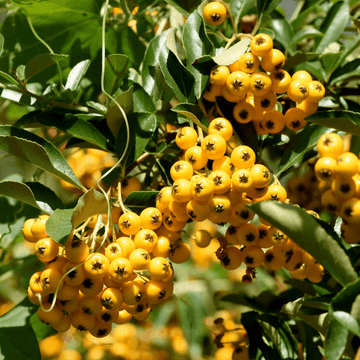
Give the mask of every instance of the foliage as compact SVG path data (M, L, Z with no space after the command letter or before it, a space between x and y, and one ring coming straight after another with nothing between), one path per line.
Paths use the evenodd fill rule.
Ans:
M218 28L205 24L203 17L204 2L186 0L144 1L111 1L107 9L103 0L15 0L1 1L0 74L1 119L0 132L0 202L7 211L0 215L0 281L15 268L21 290L13 298L6 287L0 289L0 296L18 305L0 318L0 359L41 359L36 341L49 335L40 322L30 319L36 308L24 299L30 275L37 270L33 254L26 257L13 254L22 239L21 228L24 220L40 212L51 215L45 231L56 241L64 245L71 232L91 216L107 213L111 202L116 202L116 193L109 200L96 182L89 190L65 159L74 147L102 150L121 161L108 173L110 166L103 169L101 184L106 190L113 184L135 175L142 179L141 191L136 191L127 197L124 205L136 213L155 204L155 198L161 188L172 183L170 168L177 159L179 150L174 141L177 129L190 124L207 133L210 104L202 98L208 86L210 70L216 65L231 65L249 46L249 36L259 32L270 34L276 47L286 55L286 71L306 70L326 87L326 95L320 102L318 111L305 119L310 123L301 131L286 130L281 134L258 135L252 124L238 124L232 116L232 104L217 97L216 106L234 125L237 141L254 149L259 160L272 170L282 184L295 175L301 176L309 159L316 154L314 150L320 136L331 131L352 134L351 150L360 152L360 101L358 81L360 77L359 43L360 5L355 1L299 1L291 16L286 16L281 1L255 0L224 0L231 15ZM189 341L189 359L199 359L208 354L205 350L209 337L201 319L217 307L240 307L243 312L241 320L249 336L249 355L255 359L320 359L323 354L327 360L354 358L359 352L359 266L357 245L348 246L336 231L336 218L324 210L320 221L290 203L260 202L248 206L253 212L281 230L325 267L328 275L318 284L294 280L283 272L278 275L261 270L256 281L250 285L229 281L225 273L215 267L207 272L193 271L193 262L176 266L177 276L174 304L153 317L158 325L167 324L173 315L178 318ZM247 32L245 15L256 14L257 20ZM190 289L186 283L190 276L206 286ZM278 106L287 106L289 99L279 96ZM71 190L71 194L60 187L58 179ZM278 283L288 291L278 292ZM119 14L112 10L119 7L123 10ZM218 295L230 290L224 298ZM224 235L220 226L217 235ZM105 15L105 27L101 24Z

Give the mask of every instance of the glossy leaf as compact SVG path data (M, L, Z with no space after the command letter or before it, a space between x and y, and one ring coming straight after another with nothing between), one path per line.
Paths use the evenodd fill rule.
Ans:
M325 127L332 128L346 132L360 137L360 113L350 111L332 110L328 111L320 111L306 118L307 121L320 125Z
M334 311L332 314L332 318L337 320L342 326L355 335L359 337L360 337L360 328L358 323L355 318L348 313L343 311Z
M324 35L323 33L316 29L311 27L307 28L305 28L300 30L293 35L291 39L290 45L294 45L298 42L302 40L311 38L312 37L323 37Z
M180 59L177 54L177 48L174 31L170 30L167 34L166 40L166 44L162 47L160 55L160 65L165 81L169 87L171 87L179 101L184 102L195 102L194 91L194 86L195 80L191 72L182 64Z
M126 55L118 54L111 54L105 58L105 90L111 95L116 91L119 85L119 81L123 78L128 70L129 66L130 66L129 59Z
M348 330L339 322L335 318L331 319L325 340L325 356L327 360L339 360L345 349L348 335Z
M152 99L148 93L140 85L135 83L134 85L134 89L132 94L133 102L133 108L134 112L150 112L152 113L156 111L156 107Z
M234 18L236 26L238 25L242 17L247 14L252 7L253 6L253 2L252 1L242 0L230 0L230 4L231 8Z
M271 21L271 26L275 33L276 42L277 40L284 48L288 50L290 54L292 54L294 49L291 46L291 42L294 34L291 25L285 17L282 17L278 16L277 18L273 18Z
M29 322L30 317L36 312L37 307L30 303L30 302L27 298L17 306L5 314L0 317L0 360L6 360L14 359L23 360L40 360L41 356L36 335Z
M327 75L327 77L326 75L327 82L330 77L332 73L336 68L340 57L341 57L341 53L326 53L320 57L320 61L322 62L324 69Z
M68 55L48 54L40 54L34 58L29 61L26 65L25 72L25 83L27 83L31 77L32 77L44 70L48 67L57 63L58 63L68 57Z
M155 83L155 68L159 63L160 54L162 48L165 44L168 31L166 31L155 37L150 41L146 51L144 57L141 74L142 75L143 85L148 94L152 96Z
M306 23L307 19L314 11L318 5L324 1L325 0L313 0L313 1L303 4L301 11L292 21L293 28L295 31L299 28Z
M320 32L324 33L324 37L315 39L315 52L322 53L329 44L337 40L344 30L350 18L350 14L349 5L347 1L339 1L334 3L320 26Z
M107 124L111 131L115 138L117 136L122 123L123 123L123 115L117 105L113 101L109 107L107 112L106 117ZM125 114L129 114L133 109L133 101L132 96L134 87L132 85L128 90L121 93L115 99L124 110Z
M360 59L356 59L352 61L347 63L343 66L342 67L337 69L332 75L330 83L335 84L339 82L347 80L348 81L354 78L359 78L360 76Z
M6 73L2 71L0 71L0 76L8 82L16 86L19 86L18 82L11 76Z
M6 125L0 126L0 148L8 153L19 157L48 172L53 175L58 177L74 185L79 188L83 188L82 184L79 181L61 153L53 144L38 136L27 131Z
M272 11L276 9L277 7L281 2L281 0L257 0L257 6L258 18L260 23L268 16L270 15Z
M96 189L92 188L79 198L76 206L73 211L72 219L72 223L74 228L78 227L83 221L92 216L102 214L107 214L108 210L108 205L104 195Z
M165 0L168 4L172 6L177 10L185 17L187 18L189 15L188 11L186 9L190 10L189 4L191 7L191 0Z
M132 209L139 208L141 208L142 209L146 207L154 207L155 205L155 200L156 196L158 193L158 191L135 191L137 192L133 192L127 196L124 205Z
M36 108L40 108L41 107L38 101L33 97L31 97L27 95L25 95L20 92L14 91L10 89L6 89L0 88L0 97L6 99L10 100L17 103L21 103L25 105L32 106Z
M89 122L84 120L78 119L70 114L66 115L61 115L47 112L43 112L35 116L35 120L41 124L47 126L56 128L64 131L79 139L83 140L91 144L95 145L104 150L108 150L108 141L104 135Z
M203 19L198 12L195 10L186 21L183 32L183 42L187 57L187 66L195 78L195 96L200 99L206 87L209 80L209 74L205 75L201 74L192 64L196 59L204 55L214 55L215 53L214 48L206 33Z
M73 229L72 220L72 216L74 212L74 209L56 209L50 216L46 223L46 233L55 241L60 243L64 245L69 237Z
M67 81L65 87L65 89L69 89L72 91L76 91L80 83L88 69L90 65L91 61L89 60L84 60L79 63L73 67L68 76Z
M232 46L218 55L214 57L213 56L213 61L218 65L226 65L226 66L230 65L239 59L240 56L245 53L245 52L249 46L250 42L250 38L247 38L243 40Z
M175 112L183 115L187 117L204 131L205 131L206 134L208 131L207 127L202 124L200 120L203 116L203 113L200 107L197 105L182 103L181 103L170 109Z
M64 207L63 206L62 202L52 190L38 182L29 183L21 183L21 182L5 180L0 182L0 194L2 195L11 197L37 208L49 214L51 214L55 209Z
M325 336L327 330L328 322L328 313L324 313L316 315L309 315L302 312L301 309L305 298L300 298L292 302L289 302L282 307L281 312L286 314L293 318L298 318L305 322L318 332Z
M360 44L360 35L358 35L354 37L349 39L350 40L345 41L344 45L344 49L341 53L337 63L336 66L336 67L341 66L346 62L346 58L355 50L357 49Z
M305 53L298 51L297 51L287 58L285 64L283 68L284 70L288 71L301 63L301 67L304 67L304 62L307 67L307 68L311 68L314 70L312 71L307 70L313 74L316 73L316 78L320 79L324 76L323 71L322 69L318 69L314 66L312 62L306 62L312 60L318 57L318 53Z
M356 273L348 257L345 252L334 238L328 234L315 218L304 210L293 205L272 201L265 201L249 205L249 208L257 214L281 230L286 234L298 245L303 249L311 254L316 260L322 264L325 268L340 284L345 285L357 279Z
M292 138L284 153L277 171L277 176L278 176L298 163L301 162L305 155L315 147L320 136L330 131L330 130L317 125L313 125L304 129Z

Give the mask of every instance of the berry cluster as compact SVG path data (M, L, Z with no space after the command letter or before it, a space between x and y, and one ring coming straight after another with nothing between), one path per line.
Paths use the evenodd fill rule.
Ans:
M360 162L358 157L353 153L348 151L344 151L344 143L342 138L336 133L329 133L321 136L317 144L318 152L320 156L315 165L315 172L318 178L326 182L329 188L324 192L321 198L321 202L325 209L343 218L341 226L341 234L345 241L350 244L357 244L360 240Z
M120 207L112 207L112 222L119 225L121 232L119 237L116 230L113 238L110 230L104 237L105 224L107 220L105 215L90 218L74 232L63 246L50 238L46 233L45 228L48 216L44 214L37 219L29 219L24 223L23 232L25 240L35 244L35 254L44 265L42 270L34 273L30 280L28 295L31 302L39 306L38 316L41 321L50 325L59 332L67 331L71 325L81 331L89 330L93 336L103 337L111 332L112 323L123 324L134 318L140 321L148 318L152 306L167 300L172 295L174 271L166 256L172 257L166 228L162 227L156 216L158 212L157 208L146 209L139 215L129 212L120 215ZM179 260L178 252L174 250L174 261Z
M316 112L319 102L325 94L325 88L320 82L314 81L309 73L305 71L297 71L292 76L286 71L282 69L285 63L285 55L279 50L273 48L273 42L270 36L266 34L258 34L251 39L249 51L245 53L234 63L228 66L220 65L213 68L210 73L210 83L203 97L210 102L215 102L217 97L222 97L233 104L233 118L242 125L252 121L259 135L280 133L285 126L294 131L302 129L306 124L305 117ZM278 110L278 94L286 94L292 101L296 103L296 107L290 107L284 114ZM217 111L221 114L221 109L217 106Z
M278 229L261 219L262 224L257 226L251 222L255 215L247 206L253 202L266 200L287 201L287 191L276 181L270 186L271 173L264 165L256 164L256 155L250 147L243 145L238 146L233 149L227 147L227 142L234 132L231 124L226 118L216 118L210 122L208 129L209 134L198 143L198 133L191 127L184 127L176 134L176 144L183 150L182 159L174 163L170 171L170 175L174 181L173 186L161 188L155 205L163 215L164 223L171 231L180 231L190 219L198 223L207 220L223 226L230 222L223 237L217 237L218 245L216 255L223 267L229 270L238 269L243 262L248 268L241 280L245 283L251 283L255 276L255 268L264 265L273 271L285 267L295 278L306 277L312 281L320 282L324 269L319 263L306 261L307 254ZM213 237L207 230L198 230L195 235L195 244L202 249L213 244ZM207 168L211 162L211 171Z

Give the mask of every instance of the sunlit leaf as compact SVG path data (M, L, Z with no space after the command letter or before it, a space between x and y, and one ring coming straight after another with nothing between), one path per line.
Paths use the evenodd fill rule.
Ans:
M25 83L27 83L31 77L35 76L35 75L44 70L48 67L57 63L63 60L68 57L68 55L48 54L40 54L34 58L29 61L26 65L25 72Z
M328 111L320 111L313 114L306 118L307 121L329 128L340 130L360 137L360 113L354 112L352 111L330 110Z
M65 87L65 89L69 89L72 91L76 91L87 70L90 65L91 60L84 60L73 67L68 76L67 81Z
M50 216L46 223L46 233L55 241L59 242L64 245L69 237L73 229L72 220L72 216L74 212L74 209L56 209Z
M2 125L0 128L0 148L8 153L19 157L48 172L53 175L58 177L80 188L84 188L79 181L61 153L53 144L42 138L30 132L7 125Z

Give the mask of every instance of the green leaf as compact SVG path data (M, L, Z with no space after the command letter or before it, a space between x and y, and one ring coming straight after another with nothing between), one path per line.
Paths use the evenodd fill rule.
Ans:
M293 205L274 201L263 201L248 206L251 210L282 231L298 245L303 249L311 254L316 260L322 264L325 268L340 284L345 285L358 279L357 276L349 258L334 238L328 234L315 218L304 210Z
M95 189L91 187L85 194L80 197L76 206L73 211L72 220L73 227L76 228L84 221L88 218L95 215L103 214L107 214L108 210L108 205L104 195Z
M203 19L196 9L186 21L183 32L183 42L187 57L187 66L195 78L195 96L200 99L206 87L210 77L209 73L206 75L201 74L192 64L196 59L204 55L214 55L215 53L214 48L206 33Z
M358 36L353 37L346 41L345 42L343 47L344 47L343 51L341 52L340 56L336 65L336 69L339 65L340 66L346 62L346 58L355 50L357 49L360 43L360 35L356 35ZM345 66L347 65L346 63Z
M236 26L237 26L244 15L248 14L249 10L251 9L253 5L253 1L243 0L230 0L230 4L232 12Z
M340 37L344 30L350 18L350 12L349 5L347 1L336 1L328 12L319 29L323 34L324 32L324 37L315 39L315 52L322 53L329 44L335 41Z
M116 104L112 102L109 107L106 116L107 124L111 131L115 138L117 136L122 123L124 119L122 113ZM126 114L130 113L133 109L133 100L132 96L134 88L132 85L128 90L121 93L115 99L123 109Z
M33 97L31 97L27 95L25 95L20 92L14 91L10 89L6 89L0 88L0 97L10 100L17 103L21 103L26 105L36 107L34 108L39 108L41 107L38 101Z
M258 321L264 332L266 338L271 340L280 355L282 359L298 359L298 347L297 342L294 337L289 327L286 322L280 319L279 317L268 314L263 314L258 317Z
M232 64L239 59L240 56L245 53L248 48L250 43L250 40L251 39L247 38L243 40L232 46L218 55L214 57L213 56L213 61L218 65L225 65L227 66Z
M65 114L65 115L48 112L43 112L37 115L36 115L34 119L43 125L56 128L64 131L79 139L83 140L97 146L103 150L107 150L109 146L108 141L104 135L93 125L90 122L78 119L71 114Z
M297 51L287 58L285 64L283 68L284 70L288 71L298 65L301 64L302 68L304 66L304 62L307 66L309 68L313 67L313 71L310 73L314 74L314 72L316 72L316 76L319 80L323 76L322 71L321 73L322 68L317 69L316 66L314 69L313 63L307 61L312 60L318 57L318 53L305 53L298 51ZM321 74L321 77L319 77L319 74Z
M29 79L42 71L48 67L63 60L68 57L68 55L48 54L40 54L34 58L29 61L26 65L25 72L25 85L29 80Z
M5 39L4 39L3 35L0 34L0 57L3 51Z
M335 84L341 81L347 80L348 81L352 79L358 79L360 76L360 59L356 59L352 61L347 63L343 66L342 67L337 69L332 75L330 79L330 84Z
M148 112L153 113L156 111L156 107L152 99L148 93L140 85L135 83L133 93L132 93L134 112Z
M302 304L307 297L306 296L293 301L294 302L289 302L282 307L281 312L282 312L288 315L292 318L298 318L310 325L314 329L321 334L325 336L327 328L328 322L328 313L324 313L316 315L310 315L306 314L301 311Z
M19 84L13 77L2 71L0 71L0 76L2 77L10 83L17 86L18 88Z
M195 80L192 74L182 63L177 54L176 46L175 34L173 29L172 29L167 33L166 44L162 47L160 55L160 65L165 81L169 87L171 87L179 101L193 103L195 102L194 91L194 86Z
M129 123L131 124L130 131L130 142L128 150L127 166L136 161L139 157L144 151L146 147L153 135L157 127L157 120L155 115L150 113L134 113L129 116ZM124 152L127 135L126 131L122 128L125 128L125 124L119 129L119 134L117 139L116 150L118 154L122 154Z
M0 128L0 148L8 153L19 157L48 172L53 175L58 177L74 185L79 188L83 189L84 187L76 177L73 171L61 153L53 144L38 136L27 131L3 124Z
M16 69L16 74L20 81L24 81L25 79L25 69L26 69L25 65L21 65L23 64L19 65Z
M105 106L99 103L92 101L87 101L86 104L90 107L99 111L106 113L106 109L107 110Z
M280 15L277 11L276 15L279 17L275 18L271 18L271 26L275 33L275 39L291 54L293 53L293 49L291 46L291 42L294 34L291 25L285 17L280 17Z
M204 131L205 131L206 134L208 131L207 127L202 124L201 121L202 116L203 118L203 113L201 109L198 105L189 104L185 103L181 103L170 109L175 112L183 115L187 117Z
M141 72L143 85L145 90L149 95L153 95L153 92L155 84L155 68L159 63L159 61L161 50L165 44L168 31L166 31L155 37L150 41L144 56L142 70Z
M188 6L194 3L190 0L165 0L168 4L172 6L178 11L186 18L190 15L189 14L187 10L189 10L192 8Z
M30 302L27 298L14 308L0 317L0 360L7 360L15 359L19 360L41 360L41 356L36 335L29 321L31 316L36 312L37 307L30 303Z
M148 207L154 207L155 205L155 200L156 196L158 193L158 191L137 191L129 194L126 198L125 203L124 201L125 206L126 206L134 210L137 208L141 208L142 209Z
M331 110L326 111L320 111L313 114L306 118L307 121L323 126L330 128L332 128L359 136L360 136L360 113L355 112L351 111Z
M325 0L314 0L310 2L307 2L302 6L301 11L291 22L293 26L294 31L298 30L298 29L304 25L308 17L312 15L313 14L315 9L318 5L324 1Z
M38 182L30 183L23 183L15 181L5 181L0 181L0 194L2 195L11 197L37 208L47 213L51 214L56 208L63 207L62 202L52 190Z
M328 80L330 77L333 71L336 69L338 61L342 54L340 53L326 53L320 57L320 61L322 62L324 69L327 75L326 79Z
M46 223L46 233L55 241L60 243L64 245L69 237L73 229L72 220L72 216L74 212L74 209L56 209L50 216Z
M294 34L293 35L291 39L290 46L293 45L302 40L311 38L312 37L323 37L324 35L323 33L316 29L311 27L307 28L305 28L300 30Z
M347 339L348 335L348 331L340 322L333 318L330 322L326 336L325 341L325 358L328 360L339 360L344 351L346 347Z
M89 60L84 60L79 63L73 67L68 76L67 81L65 87L65 89L69 89L72 91L76 91L80 83L88 69L90 65L91 61Z
M258 18L260 23L269 15L270 15L272 11L276 9L277 7L281 2L281 0L257 0L257 6Z
M128 56L120 54L111 54L105 58L105 90L111 95L116 91L119 86L119 82L125 75L129 68L130 64Z
M358 323L355 318L348 313L343 311L334 311L332 314L332 318L337 320L343 327L357 336L360 337L360 328Z
M307 127L293 137L292 138L283 155L276 175L278 177L284 172L289 169L293 166L302 161L305 155L315 147L320 136L330 131L330 130L320 126L314 125Z
M115 34L118 39L118 45L119 49L118 53L122 54L126 54L133 68L137 69L142 61L146 48L146 46L140 40L138 35L134 33L130 27L126 26L119 31Z

